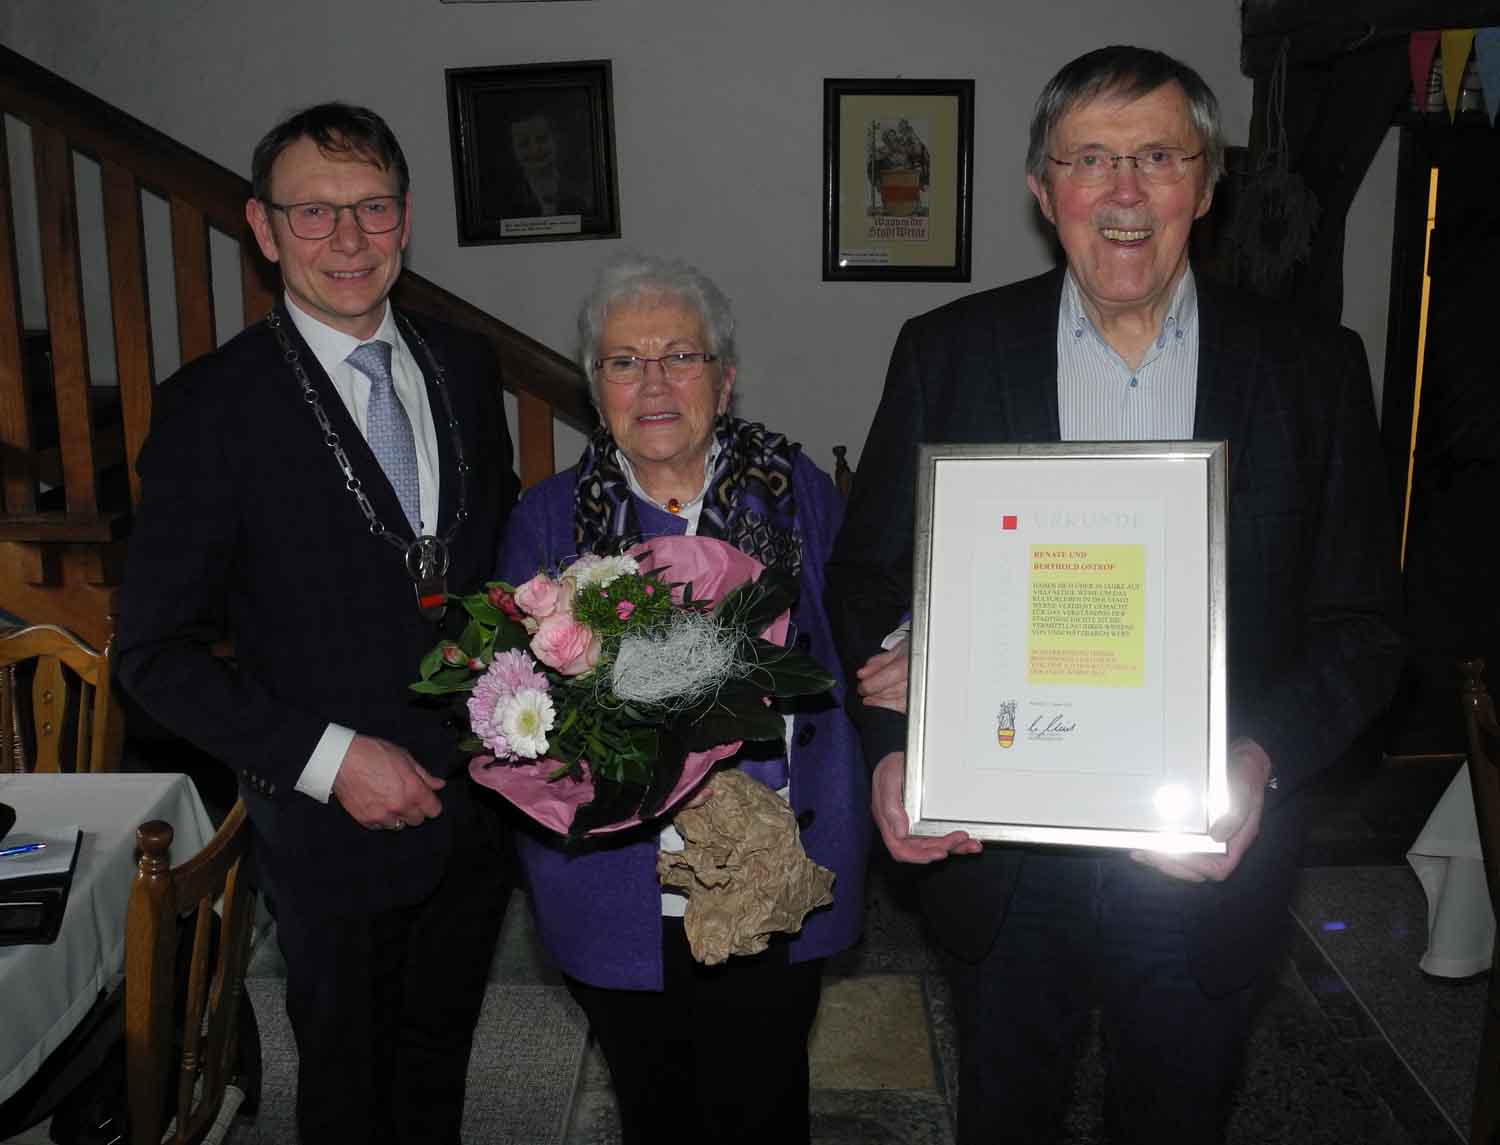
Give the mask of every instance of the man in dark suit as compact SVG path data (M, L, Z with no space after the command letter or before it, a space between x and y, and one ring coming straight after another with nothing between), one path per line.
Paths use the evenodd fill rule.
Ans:
M458 1142L469 1045L509 888L505 841L492 811L476 801L444 710L423 704L408 690L420 658L441 635L430 597L485 580L517 488L493 354L479 337L397 313L388 303L411 229L407 162L386 123L366 109L328 103L301 112L274 128L256 148L247 217L264 255L281 267L285 295L272 313L162 385L138 468L143 482L118 623L122 682L152 715L235 770L255 829L257 864L287 964L287 1006L300 1053L297 1117L302 1141ZM227 633L234 658L216 658L210 644Z
M1393 616L1395 559L1367 368L1359 340L1195 279L1187 261L1190 226L1208 209L1224 151L1214 96L1193 70L1156 51L1119 47L1092 52L1065 66L1040 96L1032 126L1027 182L1068 257L1064 269L966 298L908 322L900 333L829 573L828 606L848 667L862 666L856 715L875 771L871 810L894 858L923 865L923 911L954 959L960 1054L959 1138L962 1145L1059 1140L1072 1053L1093 1004L1101 1006L1109 1078L1107 1111L1125 1140L1161 1143L1218 1141L1247 1031L1253 985L1270 964L1294 881L1305 784L1341 754L1391 694L1399 655ZM939 838L911 837L903 808L906 654L897 634L911 603L914 489L918 443L1190 438L1229 441L1228 552L1229 813L1211 827L1226 853L1190 856L999 845L984 847L961 831Z

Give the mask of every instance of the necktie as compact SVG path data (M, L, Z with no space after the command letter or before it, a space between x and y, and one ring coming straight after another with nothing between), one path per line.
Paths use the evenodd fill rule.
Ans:
M405 515L415 535L421 535L420 494L414 437L408 416L395 391L391 369L392 345L381 340L359 345L345 360L372 381L367 413L366 440L397 495Z

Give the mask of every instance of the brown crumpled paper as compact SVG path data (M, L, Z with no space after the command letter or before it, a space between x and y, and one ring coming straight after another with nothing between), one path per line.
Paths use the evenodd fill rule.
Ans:
M657 869L663 887L679 889L689 897L684 923L693 957L708 966L722 963L731 955L753 955L766 949L771 933L796 933L811 910L831 903L835 873L811 861L802 849L795 817L786 802L762 784L735 770L725 770L712 776L713 794L702 805L679 812L673 822L685 843L684 851L659 853Z

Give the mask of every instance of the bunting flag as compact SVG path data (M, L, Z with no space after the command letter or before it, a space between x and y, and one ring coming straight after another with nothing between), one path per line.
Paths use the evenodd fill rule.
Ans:
M1411 34L1409 46L1409 54L1412 82L1416 109L1419 113L1427 110L1428 81L1431 74L1433 58L1437 50L1441 34L1439 31L1416 31Z
M1476 65L1482 87L1487 113L1493 123L1500 114L1500 26L1477 30L1475 37Z
M1444 97L1451 120L1456 117L1464 73L1475 38L1475 32L1472 28L1441 31L1441 52L1443 76Z

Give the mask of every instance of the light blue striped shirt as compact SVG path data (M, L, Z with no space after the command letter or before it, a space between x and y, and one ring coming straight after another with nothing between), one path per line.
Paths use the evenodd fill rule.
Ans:
M1138 368L1133 370L1104 340L1085 313L1079 288L1070 271L1066 276L1059 311L1057 340L1059 420L1062 441L1142 441L1191 439L1194 419L1199 348L1196 287L1190 267L1177 287L1161 330Z

